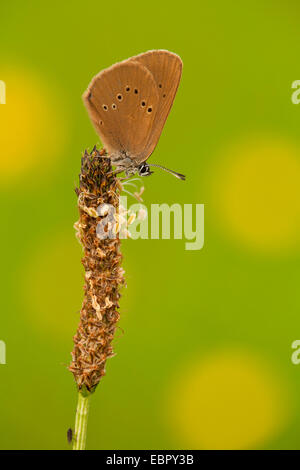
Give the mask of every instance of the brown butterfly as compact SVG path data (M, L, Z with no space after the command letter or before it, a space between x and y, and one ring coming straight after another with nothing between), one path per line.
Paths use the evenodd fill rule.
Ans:
M93 124L103 143L112 162L116 166L118 171L125 171L127 176L138 172L140 176L146 176L151 174L150 167L155 166L171 173L180 179L184 180L185 176L161 166L145 162L155 149L174 100L180 80L182 71L182 62L179 56L166 50L153 50L128 59L112 66L102 71L93 78L87 90L82 97Z

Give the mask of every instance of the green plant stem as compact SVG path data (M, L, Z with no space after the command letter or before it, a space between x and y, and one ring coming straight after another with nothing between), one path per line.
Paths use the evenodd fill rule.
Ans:
M89 407L89 402L91 394L83 395L79 390L78 395L78 401L76 413L75 424L75 428L73 446L73 450L85 450L87 430L88 415Z

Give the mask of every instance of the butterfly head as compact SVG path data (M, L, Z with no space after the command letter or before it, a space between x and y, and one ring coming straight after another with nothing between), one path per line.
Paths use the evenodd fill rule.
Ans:
M154 173L150 170L150 169L149 165L146 163L144 162L140 164L137 169L139 176L143 177L144 176L149 176Z

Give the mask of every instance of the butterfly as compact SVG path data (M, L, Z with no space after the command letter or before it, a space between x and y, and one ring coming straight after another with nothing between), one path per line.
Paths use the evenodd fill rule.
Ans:
M147 176L153 173L149 167L158 167L172 174L178 178L184 180L186 176L156 164L148 164L146 161L155 149L174 100L180 82L182 70L182 61L178 55L165 50L152 50L115 64L96 75L83 95L83 100L96 131L99 135L110 159L119 171L125 171L127 176L137 173L141 176Z

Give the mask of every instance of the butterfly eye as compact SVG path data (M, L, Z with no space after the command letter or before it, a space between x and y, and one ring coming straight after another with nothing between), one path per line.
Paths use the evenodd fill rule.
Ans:
M162 84L157 85L160 87L158 88L162 88Z
M148 165L144 165L144 166L140 168L140 174L144 174L149 172L149 168Z
M117 107L115 103L112 104L112 108L113 110L117 109Z
M141 104L142 107L145 107L146 105L145 101L142 101Z
M130 91L130 87L128 86L125 88L126 92L129 92Z
M134 92L136 94L138 94L138 89L135 89Z
M152 107L149 107L147 110L147 112L148 114L152 112Z
M119 101L122 101L123 97L120 93L119 95L118 93L117 98Z
M102 106L105 112L106 111L108 110L108 106L104 104Z

